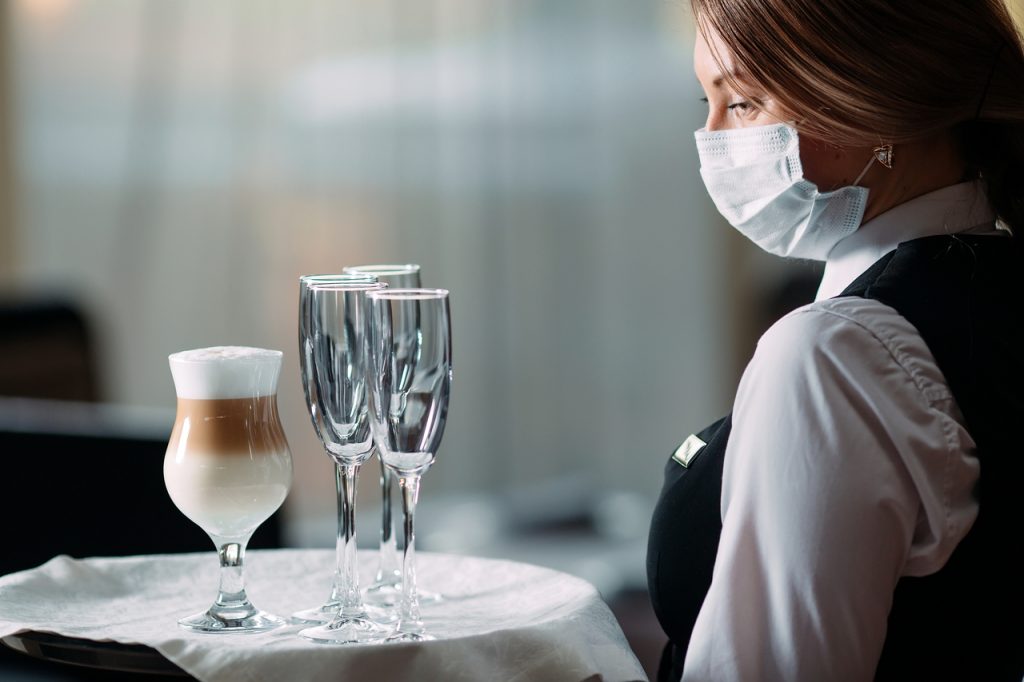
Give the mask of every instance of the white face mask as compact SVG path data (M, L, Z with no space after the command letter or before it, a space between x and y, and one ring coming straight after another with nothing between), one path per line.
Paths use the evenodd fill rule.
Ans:
M858 229L864 214L868 193L868 188L849 186L821 193L815 184L803 178L797 130L786 123L709 132L702 130L695 133L703 180L715 205L728 222L763 249L777 255L824 261L835 244ZM852 185L857 184L873 163L873 157Z

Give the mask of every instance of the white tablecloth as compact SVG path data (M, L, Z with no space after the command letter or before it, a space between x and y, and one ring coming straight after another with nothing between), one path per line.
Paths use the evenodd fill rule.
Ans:
M444 595L442 602L423 604L423 618L435 642L342 646L313 644L296 636L298 625L256 635L203 635L186 632L177 626L176 619L208 608L216 593L219 569L214 551L206 553L76 560L62 555L37 568L0 577L0 637L28 630L89 639L148 645L200 680L411 680L481 681L526 680L627 682L647 679L610 610L588 582L563 573L522 563L426 553L418 553L419 585ZM282 616L320 603L328 595L333 568L332 550L273 550L246 553L247 592L256 606ZM360 553L361 580L369 581L375 561L373 553Z

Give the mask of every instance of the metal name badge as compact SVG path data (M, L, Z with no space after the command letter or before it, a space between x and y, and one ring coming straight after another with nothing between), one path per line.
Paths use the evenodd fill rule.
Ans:
M691 463L702 450L706 446L705 442L695 435L690 435L677 449L671 457L685 468L688 468Z

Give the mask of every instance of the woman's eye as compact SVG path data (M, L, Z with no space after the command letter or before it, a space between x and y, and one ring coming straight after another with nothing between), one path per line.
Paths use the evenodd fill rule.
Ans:
M736 102L727 106L727 109L735 115L747 119L752 119L758 116L764 108L764 103L761 99L751 98L751 99Z
M754 116L761 111L763 102L759 99L753 97L748 100L742 100L724 106L727 110L745 118ZM706 96L698 99L710 108L710 99ZM715 106L716 108L721 105L716 102Z

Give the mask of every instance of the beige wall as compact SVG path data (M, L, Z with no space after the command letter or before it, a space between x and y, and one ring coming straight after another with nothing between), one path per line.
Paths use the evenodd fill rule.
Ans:
M12 115L13 103L11 95L12 87L10 72L11 31L9 19L10 3L0 3L0 284L12 281L15 263L14 190L14 176L12 138Z
M721 238L726 234L697 176L691 141L703 110L692 74L690 42L662 33L662 4L591 0L487 0L488 12L467 16L465 0L429 0L392 17L403 25L385 27L389 3L298 2L304 12L246 0L70 2L63 13L34 12L36 3L15 3L19 157L25 161L19 184L19 285L62 286L96 319L106 397L118 403L174 408L166 355L177 350L229 342L285 350L278 402L297 468L288 510L293 520L325 519L323 539L331 541L334 500L331 467L309 424L296 356L297 276L367 261L422 263L424 284L452 289L456 382L442 451L427 481L424 511L443 494L488 496L556 478L572 478L583 492L629 490L654 504L666 451L726 409L733 389L719 378L725 371ZM367 520L378 496L368 488L359 500ZM429 22L415 15L430 8L436 13Z
M1020 0L1009 0L1007 4L1008 4L1013 15L1020 29L1024 31L1024 1Z

